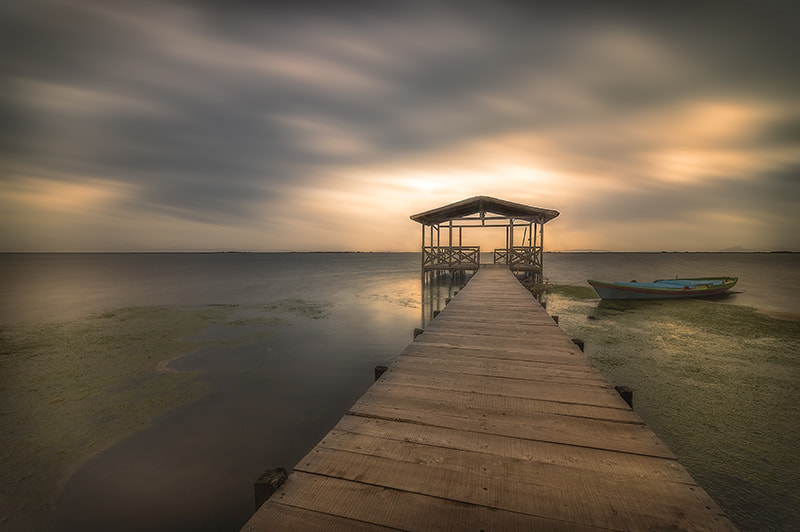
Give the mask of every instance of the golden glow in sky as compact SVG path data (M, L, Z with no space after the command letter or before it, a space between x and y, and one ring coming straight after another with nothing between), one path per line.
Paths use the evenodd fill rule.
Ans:
M789 3L756 9L735 5L724 12L705 6L660 8L658 2L627 9L587 10L584 3L545 7L500 1L488 4L408 2L398 6L364 3L311 9L173 1L120 4L65 3L1 8L6 38L15 45L0 71L0 111L5 120L0 142L4 149L0 171L0 251L247 250L342 250L417 251L420 228L408 216L479 194L561 211L561 216L546 226L546 249L663 250L717 251L728 248L800 250L800 223L795 213L800 192L800 115L796 49L788 46L794 10ZM503 231L469 234L470 243L503 244Z

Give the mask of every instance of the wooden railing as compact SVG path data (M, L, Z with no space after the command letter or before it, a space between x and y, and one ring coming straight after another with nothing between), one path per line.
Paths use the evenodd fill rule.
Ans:
M511 270L542 270L542 246L519 246L508 249L502 248L494 250L494 264L508 264Z
M478 269L480 262L480 246L460 246L456 247L440 246L427 246L422 248L423 258L423 269Z
M498 249L494 249L494 253L493 260L494 264L508 264L508 250L504 248L500 248Z

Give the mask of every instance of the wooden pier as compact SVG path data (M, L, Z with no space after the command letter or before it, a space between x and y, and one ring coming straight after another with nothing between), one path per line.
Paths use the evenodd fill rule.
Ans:
M476 531L539 530L735 530L734 526L663 444L505 266L482 266L473 279L403 352L318 445L296 465L287 479L241 530L342 530L472 530Z

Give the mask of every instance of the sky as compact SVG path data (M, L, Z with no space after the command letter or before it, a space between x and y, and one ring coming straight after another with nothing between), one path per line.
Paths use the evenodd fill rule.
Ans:
M375 0L265 2L190 0L3 1L0 9L0 251L418 251L421 227L408 216L480 194L561 212L545 229L545 250L692 251L800 249L800 45L800 3L794 1L455 1ZM465 234L465 245L488 238L503 246L504 232Z

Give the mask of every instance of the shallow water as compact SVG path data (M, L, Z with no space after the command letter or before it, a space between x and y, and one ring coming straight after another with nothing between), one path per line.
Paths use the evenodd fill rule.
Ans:
M373 366L386 363L411 341L413 332L458 286L448 281L421 291L418 254L364 254L202 254L0 255L0 401L3 424L0 441L5 466L0 494L0 523L15 530L119 530L237 530L253 512L252 483L265 468L291 467L326 433L373 380ZM784 312L799 312L800 255L630 254L548 254L545 259L546 278L573 286L573 295L592 295L585 278L619 279L738 274L742 293L721 300L611 304L554 294L547 303L570 335L585 338L588 354L613 382L635 388L635 407L743 530L792 530L798 522L797 404L800 387L797 322L772 319L743 305Z
M0 521L14 529L171 530L189 527L196 530L237 529L253 511L252 483L265 468L294 465L372 382L374 365L386 363L407 345L420 318L420 285L417 255L373 254L189 254L183 255L35 255L6 257L2 304L0 395L4 425L0 442L5 461L0 502Z
M634 408L742 530L796 530L800 522L800 465L797 458L800 424L800 322L774 319L751 308L700 300L605 302L595 299L575 299L554 294L548 297L548 311L560 315L560 325L570 336L585 340L586 354L613 384L629 386L634 392Z
M778 253L555 253L544 255L545 276L553 282L560 284L587 286L586 279L608 281L651 281L656 279L683 277L688 278L730 276L740 279L733 290L735 294L724 299L723 303L754 307L764 310L800 313L800 254Z

